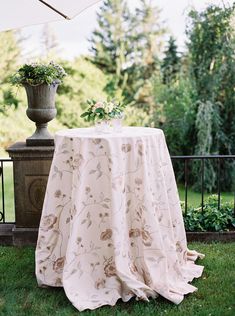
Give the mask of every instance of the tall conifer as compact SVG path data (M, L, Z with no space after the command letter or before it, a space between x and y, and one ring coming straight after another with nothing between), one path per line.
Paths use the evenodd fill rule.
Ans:
M176 79L178 73L180 68L180 58L178 55L177 49L177 45L175 39L171 36L169 40L167 50L166 48L165 54L161 68L162 69L163 81L164 84L169 84Z

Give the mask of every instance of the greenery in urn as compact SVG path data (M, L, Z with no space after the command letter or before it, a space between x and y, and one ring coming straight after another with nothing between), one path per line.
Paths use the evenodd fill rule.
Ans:
M108 121L114 119L122 119L123 117L123 110L124 112L125 105L121 103L114 100L110 101L98 101L91 99L93 100L87 100L87 102L89 106L84 113L81 114L81 117L84 118L86 122Z
M66 75L66 73L61 66L51 61L49 64L41 63L37 63L25 64L19 68L17 72L11 77L12 84L24 87L26 91L28 106L26 113L29 119L36 123L36 129L33 135L27 138L26 141L27 146L50 146L54 144L53 136L48 132L47 127L48 122L52 120L56 116L57 110L55 106L55 96L58 86Z
M47 64L43 63L35 63L25 64L19 68L17 72L11 76L11 83L18 86L23 86L24 84L28 84L34 86L42 84L46 84L48 85L56 83L59 84L63 81L63 79L66 75L66 73L62 66L51 61L51 62Z

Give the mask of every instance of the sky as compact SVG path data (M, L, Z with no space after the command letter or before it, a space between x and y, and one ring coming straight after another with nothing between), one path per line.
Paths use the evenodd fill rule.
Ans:
M103 2L101 1L83 12L78 16L72 20L68 21L53 22L49 24L51 30L54 34L59 45L59 53L60 57L70 60L77 56L89 53L89 39L93 30L97 27L96 14ZM165 25L169 30L169 34L175 37L180 51L184 51L186 38L185 32L187 12L192 8L199 10L203 10L208 4L216 4L223 5L223 3L232 5L233 0L150 0L153 4L157 6L162 10L161 15L162 20L165 21ZM41 51L42 33L43 25L39 25L22 28L21 33L24 38L27 38L22 43L26 59L40 55ZM136 7L139 4L139 0L127 0L128 5L132 8Z

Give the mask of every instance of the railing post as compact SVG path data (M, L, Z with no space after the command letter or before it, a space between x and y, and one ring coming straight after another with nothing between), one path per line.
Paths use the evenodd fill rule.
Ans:
M220 181L221 171L220 173L221 169L221 161L219 157L218 160L218 168L217 175L217 179L218 185L217 183L218 191L218 210L220 210L221 198L221 192Z
M203 214L204 208L204 160L205 159L201 158L201 170L202 168L201 175L201 198L202 212Z
M185 183L185 214L187 214L187 197L188 181L188 163L187 159L184 159L184 167Z
M234 218L235 216L235 191L234 193Z
M1 171L0 169L1 178L2 194L2 209L0 221L3 221L1 222L5 223L5 199L4 184L4 176L3 161L1 161Z

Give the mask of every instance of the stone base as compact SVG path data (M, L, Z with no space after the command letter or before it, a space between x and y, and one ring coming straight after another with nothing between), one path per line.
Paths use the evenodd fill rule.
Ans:
M38 230L37 228L20 228L14 227L12 230L12 242L13 246L35 246L37 242Z
M5 224L1 223L0 226L0 245L3 246L12 246L13 242L13 233L12 231L15 225L13 224Z
M37 242L38 233L38 229L36 228L18 228L13 224L0 224L0 246L20 246L18 247L25 246L35 246Z
M38 228L47 184L48 177L53 156L54 150L54 146L38 146L32 147L26 146L26 143L18 142L7 149L8 152L13 161L14 186L15 208L15 222L16 228L21 228L25 229Z

